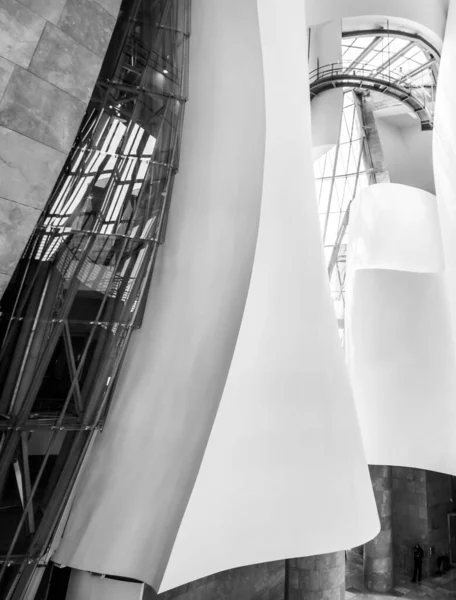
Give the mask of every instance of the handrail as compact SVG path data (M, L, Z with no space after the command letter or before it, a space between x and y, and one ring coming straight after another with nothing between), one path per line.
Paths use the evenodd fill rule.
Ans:
M323 75L341 73L349 75L364 75L364 74L377 79L384 80L391 84L400 82L405 82L405 85L412 88L417 87L422 87L413 83L413 79L410 83L407 83L408 75L400 71L397 71L386 68L379 72L367 63L360 63L355 66L356 67L350 68L351 63L337 62L318 67L310 72L309 73L309 80L311 83L316 79L320 79Z
M432 129L433 123L434 97L434 86L427 86L405 81L403 73L385 69L379 73L374 67L367 68L361 64L350 70L346 64L338 62L318 67L309 73L310 93L313 97L326 90L339 87L362 88L382 92L406 104L419 116L423 130Z

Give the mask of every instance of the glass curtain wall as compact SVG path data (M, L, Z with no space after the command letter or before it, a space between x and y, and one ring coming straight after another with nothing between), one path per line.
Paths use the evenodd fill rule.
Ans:
M325 257L330 281L330 287L338 321L341 338L343 341L344 325L347 231L350 204L359 191L369 185L375 183L375 175L363 126L360 102L356 92L347 89L343 96L343 108L338 143L327 153L314 162L314 167L319 215L323 239Z
M139 327L157 252L165 238L165 230L174 177L178 168L180 142L187 87L190 0L123 0L120 15L95 90L70 155L0 304L0 598L7 600L64 598L64 591L59 588L60 570L47 565L79 474L97 433L103 428L118 373L133 329Z
M361 31L357 37L342 37L342 61L341 68L347 73L363 74L387 81L401 86L422 102L433 115L435 102L435 95L438 72L438 53L433 47L416 36L406 35L399 37L398 32L389 32L387 28L372 35L365 35Z

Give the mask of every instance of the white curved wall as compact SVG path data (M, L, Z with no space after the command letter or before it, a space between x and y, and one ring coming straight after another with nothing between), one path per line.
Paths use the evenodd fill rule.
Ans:
M158 588L199 467L226 380L244 308L253 261L260 210L265 138L264 87L256 0L195 0L192 4L192 37L190 55L190 98L186 110L179 174L176 178L166 240L157 261L142 328L133 335L105 430L99 437L80 486L56 561L76 568L138 579Z
M343 91L341 88L326 91L313 98L311 105L313 160L315 160L330 150L338 141L342 114L343 100ZM330 22L316 25L310 31L309 68L310 74L319 66L321 67L342 61L342 49L341 22L336 20Z
M427 30L441 40L443 40L448 6L448 0L340 0L306 0L306 12L309 26L337 19L367 16L385 16L391 18L404 19L418 23L422 27L423 34Z
M355 271L347 299L346 328L346 343L351 376L368 462L374 464L414 467L456 475L456 404L454 400L455 380L455 357L450 325L450 318L445 286L442 275L435 273L418 273L376 269Z
M380 139L384 162L384 165L388 172L392 183L399 183L428 191L428 192L435 195L432 142L433 136L433 131L422 131L420 119L404 114L396 116L381 116L383 111L374 111L375 122Z
M456 113L454 103L456 95L456 82L454 74L454 66L456 62L456 2L451 0L447 24L447 31L444 42L439 72L436 102L433 144L434 174L446 265L446 280L451 310L454 339L456 343L456 200L455 196L456 184Z
M360 544L378 534L378 520L352 396L340 344L324 265L311 159L309 100L306 61L305 18L302 0L288 0L279 4L273 0L258 0L265 78L267 133L262 207L257 248L247 303L227 383L201 467L160 590L165 590L211 573L251 563L331 552ZM275 84L278 69L289 83L287 95Z
M444 270L443 251L437 205L435 196L423 190L400 184L385 183L373 185L363 190L350 205L350 230L348 252L350 271L361 268L372 269L378 268L416 272L440 272Z
M395 184L381 184L364 189L354 203L350 218L348 253L348 280L346 298L346 344L348 361L368 462L372 464L405 466L456 474L456 405L453 398L456 385L456 360L452 332L435 199L424 191Z
M78 568L139 579L162 591L217 571L251 563L337 551L360 544L378 534L379 523L348 375L340 345L323 256L312 168L305 12L302 0L258 0L264 80L259 56L257 6L255 0L194 0L191 65L191 99L186 116L181 169L176 183L166 245L157 265L142 331L137 334L124 367L112 412L87 470L55 561ZM253 270L238 341L234 350L251 271L257 228L264 150L265 154L260 223ZM263 80L265 87L267 137L263 136ZM202 456L220 397L222 401L205 451ZM287 82L287 94L277 83L277 73ZM198 468L199 474L185 509Z

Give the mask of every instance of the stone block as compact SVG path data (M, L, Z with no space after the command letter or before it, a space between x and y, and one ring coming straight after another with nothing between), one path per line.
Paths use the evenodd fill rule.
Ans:
M41 210L46 202L65 161L65 155L51 148L11 130L0 126L0 196Z
M0 298L1 298L9 282L11 276L9 274L1 273L0 271Z
M303 569L307 569L312 570L316 568L316 556L309 556L311 557L306 557L298 558L294 559L294 564L296 568Z
M85 105L78 100L38 77L20 68L16 68L12 75L7 89L0 104L0 125L14 130L53 148L62 152L68 152L74 140L85 111Z
M45 28L30 65L29 70L62 90L84 102L89 102L102 63L102 59L48 22Z
M40 37L45 25L44 19L15 0L2 0L0 4L0 56L1 56L22 67L27 68L30 62Z
M340 586L345 579L345 565L340 566L336 567L330 569L321 571L320 576L320 589L326 590L327 589L332 589Z
M0 58L0 101L3 96L8 84L14 69L14 64L11 62L1 57Z
M69 35L76 41L90 50L103 59L111 37L116 20L113 15L108 12L94 0L68 0L62 14L59 24L60 29Z
M389 529L393 528L392 527L392 525L393 515L391 514L389 515L380 517L380 521L382 530Z
M117 18L122 0L97 0L98 4L99 4L108 12L113 16Z
M303 571L305 572L300 572L299 577L299 588L304 590L311 591L319 591L322 589L321 584L320 571Z
M58 23L67 0L20 0L21 3L40 15L48 21L54 24Z
M0 272L7 275L12 274L38 219L40 212L36 209L18 204L0 197Z

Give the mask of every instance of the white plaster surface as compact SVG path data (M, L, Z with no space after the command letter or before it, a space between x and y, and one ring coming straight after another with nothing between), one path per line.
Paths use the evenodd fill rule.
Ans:
M261 219L252 278L239 337L222 399L197 480L168 563L161 591L218 571L252 563L331 552L358 545L378 534L378 517L336 325L322 252L311 160L310 127L306 68L296 68L306 62L305 17L301 0L287 0L285 7L272 0L258 1L265 77L267 137ZM275 81L279 68L289 83L289 92L285 97Z
M362 269L354 272L346 297L346 345L351 376L368 462L374 464L413 467L456 475L456 406L453 393L456 388L455 355L450 324L450 315L444 280L442 273L422 273L375 269Z
M456 92L456 83L454 75L454 66L456 62L456 2L451 0L448 16L447 26L439 72L436 101L434 134L433 143L434 173L439 214L441 226L446 268L445 276L451 312L453 335L456 344L456 198L455 194L456 186L456 112L454 106L454 100Z
M404 466L456 474L456 405L453 398L456 385L456 361L439 225L434 196L421 190L396 184L379 184L363 190L352 206L347 254L348 268L346 298L346 346L348 363L367 456L369 464Z
M179 173L175 182L166 239L157 260L142 329L134 333L105 430L98 438L55 560L80 569L135 578L158 588L183 514L194 483L222 393L237 338L249 284L258 230L263 172L265 128L262 62L256 0L197 0L192 3L192 39L190 47L190 89L184 124ZM197 556L192 548L188 559Z
M442 272L444 268L443 251L436 197L428 192L406 185L385 183L370 186L362 190L351 204L348 253L350 269L389 269L416 272Z
M302 0L258 1L265 77L262 72L256 2L252 0L193 1L190 97L184 127L181 168L176 181L166 244L157 264L143 326L132 342L106 429L98 439L55 560L72 567L139 579L162 591L217 571L252 563L335 551L361 544L378 534L379 523L347 371L341 349L325 270L314 187L311 151L305 11ZM267 138L264 142L263 84L265 88ZM289 87L286 95L277 83L278 71ZM221 397L222 401L203 460L207 440ZM253 264L262 189L260 230ZM233 351L245 306L239 341ZM199 475L186 508L198 469ZM236 45L231 34L236 27Z
M343 90L341 88L326 91L316 96L311 103L312 143L312 154L314 161L327 152L337 143L340 129L343 101ZM309 73L313 72L318 66L322 67L339 62L342 58L342 45L341 24L340 19L316 25L311 29L310 38L309 61Z
M71 575L68 589L65 600L142 600L144 585L139 583L120 581L107 578L102 578L98 575L93 575L87 572L73 569Z
M318 23L322 23L336 19L341 19L359 17L386 17L390 19L398 19L418 24L421 32L434 41L443 40L449 0L343 0L306 0L306 8L308 25L312 26Z

